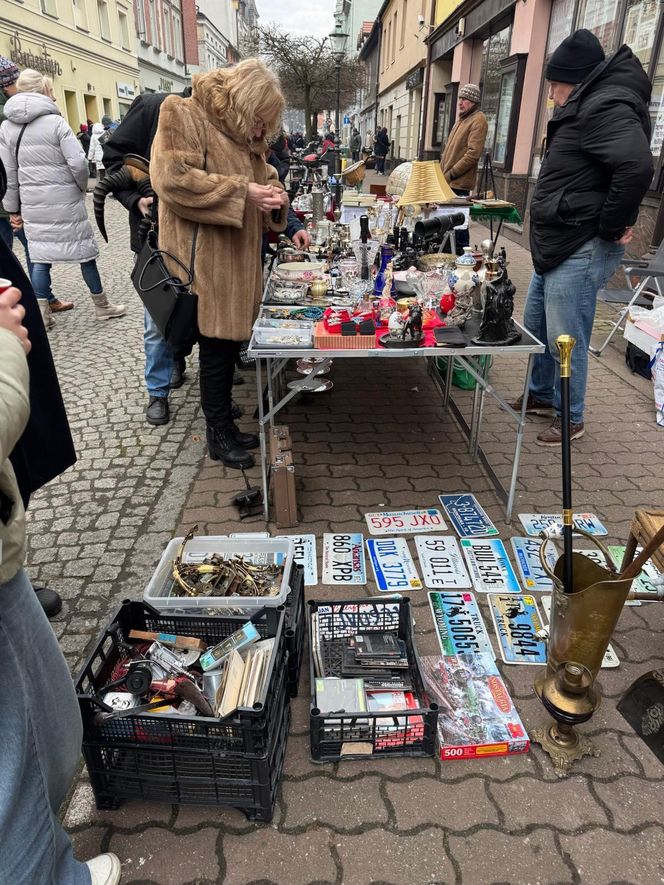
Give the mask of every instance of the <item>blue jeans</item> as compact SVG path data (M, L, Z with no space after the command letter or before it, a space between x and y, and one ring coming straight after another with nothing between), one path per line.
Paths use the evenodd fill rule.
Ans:
M22 244L24 249L28 274L31 279L32 273L33 265L30 257L28 243L23 226L18 231L14 232L7 218L1 216L0 221L0 237L12 251L13 249L13 242L15 237Z
M172 350L162 336L146 308L144 314L145 383L149 396L154 397L168 397L170 390L170 381L173 370L173 357Z
M20 883L47 883L51 885L90 885L88 866L74 859L71 841L58 820L58 811L76 773L80 758L82 726L78 704L69 671L57 640L25 572L21 571L0 589L0 742L0 885L14 885Z
M51 302L56 299L51 290L51 263L35 262L33 265L33 273L31 279L34 290L37 298L44 298ZM80 263L81 274L91 294L96 295L102 294L103 287L95 260Z
M545 353L535 356L529 393L542 402L552 402L557 416L561 413L559 370L559 355L555 341L560 334L570 334L577 340L572 352L570 390L571 422L583 423L588 361L588 351L595 313L597 291L606 284L618 267L624 253L624 246L595 237L554 269L543 274L533 273L528 292L524 315L524 326L547 346Z

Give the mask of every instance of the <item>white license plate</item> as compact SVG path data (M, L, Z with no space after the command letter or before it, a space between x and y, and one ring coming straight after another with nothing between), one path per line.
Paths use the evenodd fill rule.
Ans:
M422 589L422 583L418 575L405 538L393 538L377 539L369 538L366 542L369 556L377 587L382 592L403 592Z
M649 560L643 565L641 574L633 581L634 589L643 592L652 593L654 601L656 599L657 589L652 580L660 577L660 573L652 561ZM621 545L609 545L607 549L612 557L619 570L620 568L625 551L625 547ZM626 605L640 602L640 600L628 600ZM635 556L642 552L642 548L638 546L635 552Z
M534 536L556 524L562 524L562 513L556 513L541 514L535 513L521 513L519 518L527 534ZM607 535L608 531L595 514L591 513L573 513L573 519L578 527L593 535Z
M516 563L524 586L527 591L535 590L552 591L552 581L548 576L541 564L540 555L540 550L542 542L538 539L530 537L511 537L511 543ZM550 544L547 550L547 561L552 571L555 566L558 556L557 551Z
M315 586L318 582L317 556L316 553L316 536L313 534L302 535L278 536L292 541L294 546L294 562L304 567L304 580L305 586Z
M323 576L322 583L339 586L357 584L366 584L366 571L363 535L359 533L351 534L324 533L323 538Z
M620 663L619 659L614 649L611 644L609 644L601 665L601 669L606 669L617 668ZM542 607L549 623L551 619L552 597L548 595L541 597Z
M434 509L426 510L411 510L388 512L376 512L364 514L371 535L392 535L444 531L447 527L439 510Z
M479 592L516 594L522 591L508 558L506 550L502 541L498 539L461 539L461 545L469 572L475 588Z
M462 654L488 654L495 660L495 654L474 595L467 591L448 591L446 592L430 592L428 596L441 650L443 656Z
M419 535L414 538L425 585L430 589L472 589L472 583L465 567L457 540L452 536Z

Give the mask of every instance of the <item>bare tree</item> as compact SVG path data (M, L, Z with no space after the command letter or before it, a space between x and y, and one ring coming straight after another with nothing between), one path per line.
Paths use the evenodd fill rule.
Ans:
M317 131L316 119L319 112L336 108L336 64L327 39L310 36L298 36L283 32L275 25L259 26L243 46L243 55L259 55L279 74L285 96L291 106L304 111L308 139L312 138ZM353 103L363 82L364 66L355 60L344 59L339 66L339 79L341 107Z

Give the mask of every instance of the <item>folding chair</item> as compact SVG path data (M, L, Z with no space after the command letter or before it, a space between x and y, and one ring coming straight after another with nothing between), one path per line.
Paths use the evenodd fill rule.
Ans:
M606 339L599 348L589 347L589 352L599 357L623 323L628 314L631 307L635 305L647 307L651 305L654 293L644 291L652 282L660 295L664 294L660 286L660 280L664 278L664 239L655 253L649 260L627 259L623 260L621 264L627 280L628 289L602 289L598 291L598 299L607 303L625 304L617 320L613 325ZM631 277L639 277L640 280L636 286L632 286Z

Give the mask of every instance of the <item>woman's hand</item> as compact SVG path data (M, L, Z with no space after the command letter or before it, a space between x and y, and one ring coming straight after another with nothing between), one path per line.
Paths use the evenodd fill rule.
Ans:
M26 328L22 323L25 313L24 308L18 303L21 297L21 291L15 287L11 287L0 294L0 328L4 328L13 333L18 337L26 354L30 352L31 346Z
M255 183L249 183L247 189L247 197L249 201L263 212L267 212L280 209L284 204L284 196L287 202L287 194L282 189L269 185L259 185Z
M10 225L14 231L20 230L23 226L23 220L20 214L14 213L9 215Z

